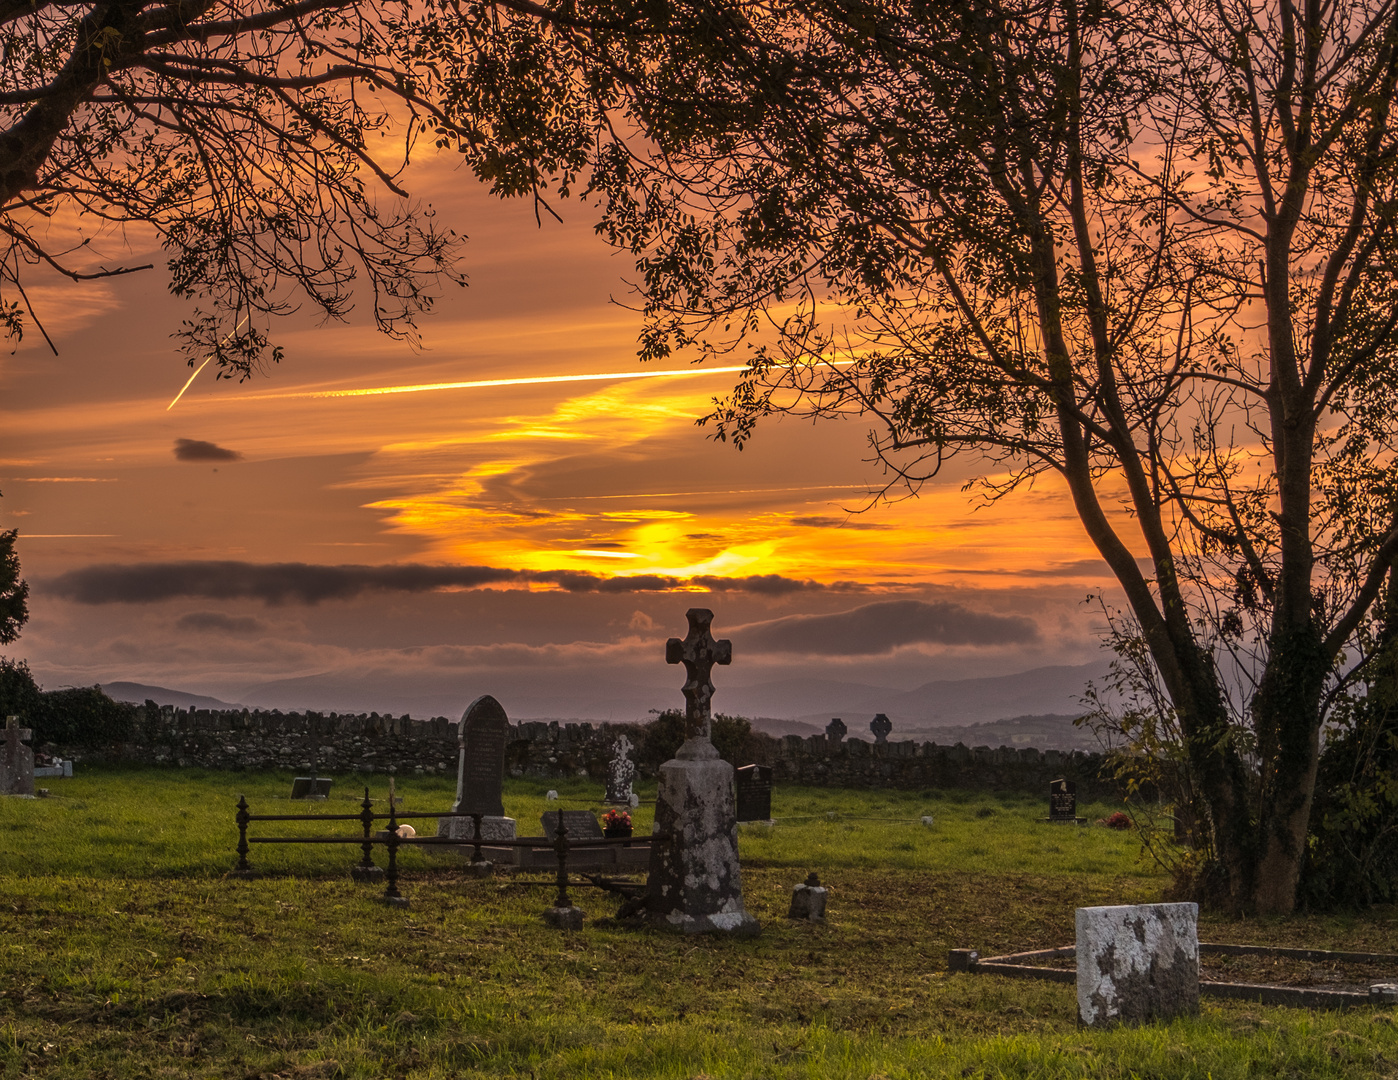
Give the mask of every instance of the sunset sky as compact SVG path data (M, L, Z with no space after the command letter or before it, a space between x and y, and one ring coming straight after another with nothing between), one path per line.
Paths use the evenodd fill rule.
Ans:
M382 338L360 318L349 326L292 320L275 332L288 351L284 364L244 384L213 380L211 366L167 409L190 374L170 339L188 309L167 295L160 271L84 287L39 280L29 293L60 351L55 359L35 332L1 362L0 527L17 529L33 619L8 655L25 658L45 687L137 680L249 704L457 715L476 694L494 693L514 718L542 716L628 720L679 703L682 674L664 664L664 638L684 634L686 607L712 607L716 634L734 639L734 665L716 675L715 709L783 716L819 712L821 687L839 682L906 691L928 682L1101 662L1097 610L1083 600L1110 580L1053 483L988 509L961 490L973 466L951 470L916 499L865 509L884 477L867 458L864 423L767 423L741 454L693 423L736 377L670 362L663 377L634 358L638 316L622 307L630 263L593 236L588 207L563 203L564 224L536 225L531 207L494 201L466 174L429 166L412 177L413 194L432 200L443 220L466 235L467 290L451 289L424 322L422 350ZM107 258L132 257L110 237ZM656 578L703 582L672 590ZM518 382L581 374L607 378Z

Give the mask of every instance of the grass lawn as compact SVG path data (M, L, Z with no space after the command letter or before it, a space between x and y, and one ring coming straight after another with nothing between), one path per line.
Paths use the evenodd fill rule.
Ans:
M452 859L415 850L402 858L408 910L379 905L380 887L355 885L346 872L360 852L352 846L254 846L251 858L262 880L232 880L235 800L244 791L255 812L354 812L365 781L339 777L329 804L289 804L290 775L92 769L68 781L47 781L56 798L0 801L0 1077L16 1077L584 1077L807 1077L1398 1078L1398 1012L1388 1008L1325 1014L1206 1000L1197 1019L1097 1033L1077 1028L1072 986L946 974L947 949L971 946L986 954L1072 943L1075 906L1157 900L1166 884L1129 833L1041 824L1048 800L949 792L876 792L777 787L774 828L742 827L745 900L765 929L756 940L689 939L612 924L617 899L589 889L576 894L590 922L576 935L549 930L538 917L553 895L546 884L463 878ZM1204 939L1398 952L1398 912L1386 908L1352 917L1300 917L1279 922L1203 920ZM571 808L601 797L598 781L507 781L505 804L525 832L536 832L550 785ZM831 890L828 926L797 925L784 919L790 889L814 868ZM454 788L443 779L406 779L399 785L407 810L446 809ZM252 835L286 835L293 826L268 823ZM378 776L367 781L381 800L387 784ZM1094 819L1113 807L1082 807Z

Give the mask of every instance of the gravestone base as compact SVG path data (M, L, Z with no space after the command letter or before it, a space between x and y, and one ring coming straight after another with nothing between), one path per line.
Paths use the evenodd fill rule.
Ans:
M351 876L354 881L362 883L378 883L382 881L385 873L384 869L378 866L366 867L358 865L351 868Z
M466 877L483 878L488 878L493 876L494 870L494 863L489 860L483 860L476 862L468 862L465 866L463 871Z
M404 909L410 907L410 902L408 898L400 895L392 897L386 896L380 898L381 902L387 906Z
M483 815L481 823L481 835L483 841L496 840L512 840L516 838L516 820L510 817L491 815ZM437 836L446 837L468 844L474 841L474 820L468 817L439 818Z
M544 921L551 927L562 930L582 930L584 923L585 912L574 904L573 906L561 907L556 906L546 909L543 914Z
M291 800L308 800L323 801L329 798L330 792L333 780L329 778L309 777L294 777Z
M646 901L647 916L654 925L686 934L715 933L750 936L760 933L760 924L744 909L737 845L737 829L733 791L733 766L721 760L709 739L699 736L686 740L674 759L660 766L660 778L653 834L669 836L669 840L652 842Z
M817 875L812 872L805 883L794 886L788 914L788 918L819 923L824 923L828 889L820 885Z
M1076 912L1076 982L1080 1021L1087 1026L1100 1027L1118 1023L1136 1023L1199 1013L1199 958L1196 903L1172 903L1164 904L1079 908Z

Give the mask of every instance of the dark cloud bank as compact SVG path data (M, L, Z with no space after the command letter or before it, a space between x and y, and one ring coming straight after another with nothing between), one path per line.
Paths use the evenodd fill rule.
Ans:
M235 561L190 561L142 564L98 564L65 573L45 582L47 589L62 598L85 604L148 603L184 598L220 600L258 599L268 604L300 603L313 605L323 601L351 599L367 591L424 592L447 588L478 588L511 583L551 584L570 592L617 593L657 592L694 584L715 591L729 591L771 595L842 588L773 575L732 578L705 576L684 579L659 575L609 577L573 571L523 571L483 566L384 565L319 565L300 563L258 564Z
M885 653L905 644L932 644L985 646L1029 643L1038 639L1038 628L1030 618L982 613L953 602L928 602L910 599L874 602L845 612L788 616L735 629L732 636L748 650L766 653L783 652L832 656L861 656Z
M240 452L219 446L207 441L179 438L175 440L173 452L177 460L187 462L224 462L241 460L243 456Z

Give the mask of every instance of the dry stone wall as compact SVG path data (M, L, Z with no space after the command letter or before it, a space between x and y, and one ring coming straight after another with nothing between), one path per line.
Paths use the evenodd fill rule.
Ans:
M314 758L320 774L377 773L456 775L457 723L447 718L414 719L409 716L244 710L187 710L149 704L137 708L136 739L98 751L50 744L39 748L78 761L98 759L226 770L257 769L308 770ZM755 733L747 740L744 764L755 763L772 766L774 780L820 786L919 789L956 788L1043 793L1053 778L1075 779L1080 799L1111 796L1115 785L1103 775L1101 755L1025 748L947 746L932 742L892 741L880 746L856 739L830 740L825 736L773 738ZM508 775L542 777L592 776L604 780L617 736L624 734L638 749L638 775L654 779L660 761L646 759L647 734L641 725L527 721L509 726L505 765Z

